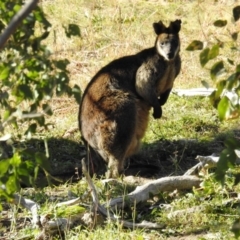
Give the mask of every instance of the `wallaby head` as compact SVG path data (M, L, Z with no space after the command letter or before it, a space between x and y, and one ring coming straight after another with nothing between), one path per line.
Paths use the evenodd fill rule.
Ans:
M167 61L173 60L179 52L180 48L180 42L178 33L179 33L181 26L181 20L176 20L172 22L171 22L169 26L167 27L160 21L157 23L153 23L153 27L157 36L156 42L155 45L158 52L163 58Z

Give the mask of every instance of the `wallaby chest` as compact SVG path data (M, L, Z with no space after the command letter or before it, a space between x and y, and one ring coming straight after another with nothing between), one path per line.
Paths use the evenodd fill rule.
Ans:
M163 70L163 72L161 68L160 72L161 72L159 77L156 82L156 91L158 96L165 92L167 90L172 88L173 87L173 83L175 79L176 73L176 69L174 64L172 63L168 63Z

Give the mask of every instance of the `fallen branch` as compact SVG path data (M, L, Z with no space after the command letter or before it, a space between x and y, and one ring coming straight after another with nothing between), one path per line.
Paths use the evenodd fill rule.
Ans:
M219 157L214 155L206 156L199 156L199 155L195 158L200 161L200 162L190 169L182 176L165 177L155 180L148 181L143 185L137 187L134 191L123 197L113 199L109 202L108 207L113 208L117 206L122 207L126 205L126 204L130 204L144 202L148 200L150 195L156 195L161 192L167 192L174 191L175 189L179 190L183 190L190 189L193 187L198 187L202 180L197 177L199 172L203 169L207 169L211 168L216 167Z
M25 208L31 212L32 216L32 223L34 227L37 226L39 226L40 222L40 216L38 215L38 211L40 208L40 206L36 203L33 201L29 199L24 198L21 196L17 194L14 194L14 200L13 198L14 204L19 205Z
M199 162L199 163L194 166L187 171L184 175L184 176L191 175L198 175L201 170L204 169L208 169L216 167L218 160L219 162L219 157L218 157L213 154L214 155L206 156L201 156L199 155L195 158L200 161Z
M156 180L152 180L152 181L141 186L138 186L134 191L130 193L125 196L113 199L109 202L108 206L111 208L118 206L121 207L126 205L127 204L138 204L138 203L147 201L151 195L156 195L162 192L171 191L173 191L177 189L180 190L192 189L192 187L197 187L200 185L201 181L202 180L195 176L173 176L171 177L164 177Z

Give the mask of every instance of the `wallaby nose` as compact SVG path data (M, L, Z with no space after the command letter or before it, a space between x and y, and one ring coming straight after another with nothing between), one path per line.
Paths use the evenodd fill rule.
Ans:
M168 55L167 55L169 60L173 59L175 55L174 51L170 51L172 52L168 53Z

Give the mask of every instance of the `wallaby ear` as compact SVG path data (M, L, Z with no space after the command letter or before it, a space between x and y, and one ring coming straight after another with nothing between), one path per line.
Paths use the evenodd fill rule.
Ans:
M158 35L162 33L163 32L165 32L163 31L167 28L166 27L162 22L162 21L157 22L159 23L153 23L153 27L156 34Z
M181 20L178 19L172 22L171 23L169 27L174 33L178 33L180 31L181 27Z

